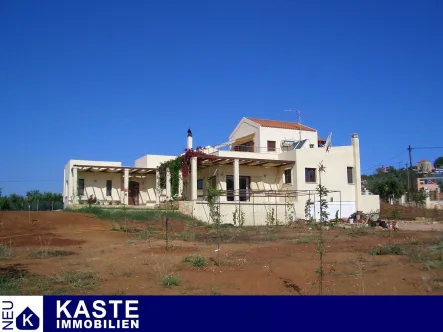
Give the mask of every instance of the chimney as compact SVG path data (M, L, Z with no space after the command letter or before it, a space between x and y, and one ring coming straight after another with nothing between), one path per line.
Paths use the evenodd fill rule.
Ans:
M189 127L187 134L187 149L192 149L192 143L193 145L192 139L193 141L192 136L192 132Z
M355 195L356 209L357 211L361 210L360 207L361 185L361 178L360 157L360 151L358 134L353 133L351 141L352 141L353 154L354 170Z

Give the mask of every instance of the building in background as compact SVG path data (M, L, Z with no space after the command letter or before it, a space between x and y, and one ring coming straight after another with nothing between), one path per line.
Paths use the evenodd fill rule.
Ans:
M431 161L426 160L422 160L417 163L417 173L419 176L417 179L417 186L418 190L424 189L428 192L429 196L427 207L431 208L435 207L443 207L443 198L441 194L441 190L443 186L443 169L434 167Z

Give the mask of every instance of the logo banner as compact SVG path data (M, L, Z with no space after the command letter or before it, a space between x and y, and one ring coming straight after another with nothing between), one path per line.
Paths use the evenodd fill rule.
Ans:
M342 296L323 297L309 296L0 296L0 332L33 331L138 331L163 330L180 331L187 328L193 331L207 330L216 331L246 330L256 329L270 331L288 329L293 330L295 323L301 329L307 329L315 323L316 329L326 329L340 326L341 330L354 329L361 322L362 312L375 319L367 319L359 329L373 331L383 326L383 329L401 329L410 327L415 323L410 319L414 316L421 330L434 330L435 319L423 320L423 317L439 317L442 297L424 296L354 296L350 297ZM346 315L345 326L338 317ZM406 320L397 319L399 311ZM380 313L376 309L380 307L386 309ZM348 308L360 308L354 311Z
M0 317L0 331L34 331L38 332L43 331L44 317L43 318L44 301L43 296L0 296L0 308L1 312Z

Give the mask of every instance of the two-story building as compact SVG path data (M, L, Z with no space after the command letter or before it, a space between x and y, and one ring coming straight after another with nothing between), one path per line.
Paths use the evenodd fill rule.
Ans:
M359 139L357 134L352 134L350 146L331 146L331 141L319 138L317 130L297 123L249 118L243 118L232 132L227 143L216 146L207 146L202 150L208 158L200 157L198 166L196 157L191 160L189 174L186 178L179 176L179 198L185 198L180 203L181 209L204 221L210 221L208 204L205 199L208 184L220 190L220 195L217 200L224 222L233 224L233 213L240 208L245 217L245 225L257 225L273 222L287 223L295 218L305 219L307 206L310 216L319 220L319 198L317 189L321 176L322 184L330 191L327 197L329 218L346 217L357 211L369 212L380 208L378 195L362 195L361 184ZM136 160L134 166L126 167L117 162L106 162L70 160L65 167L64 192L65 206L77 206L79 202L87 200L91 195L105 205L126 204L132 206L154 207L159 203L172 197L171 186L171 176L169 172L165 186L159 186L159 174L157 167L163 162L176 158L176 156L146 155ZM187 149L195 148L191 131L189 129L187 139ZM325 173L319 173L320 162L325 166Z

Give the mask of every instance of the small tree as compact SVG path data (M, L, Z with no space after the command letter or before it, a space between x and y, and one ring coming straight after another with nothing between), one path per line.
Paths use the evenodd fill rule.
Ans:
M217 240L217 265L220 266L220 226L222 222L221 217L220 208L220 204L218 203L218 199L222 190L220 190L212 187L210 182L207 180L207 192L206 199L208 203L210 217L216 228Z
M422 187L419 191L415 192L412 193L412 201L416 204L417 208L418 206L422 207L426 205L426 200L429 196L429 195Z
M327 202L325 198L328 194L328 189L322 185L322 179L321 175L326 172L326 168L321 161L318 167L319 177L319 183L316 189L318 196L319 194L320 206L320 224L319 228L320 234L318 244L317 251L319 255L320 265L318 270L316 271L319 276L319 294L322 295L322 289L324 272L323 265L324 246L323 231L323 224L328 221L329 214L327 211L328 206Z
M0 211L8 210L10 209L8 197L4 196L2 196L2 188L0 188Z
M329 193L328 189L324 186L322 184L321 174L326 172L325 168L322 163L320 163L318 173L319 171L319 183L316 189L318 196L319 194L320 212L320 221L321 223L326 222L328 221L329 213L327 212L328 206L327 200L325 199Z
M443 166L443 156L439 157L434 161L434 167L437 168L442 168Z

